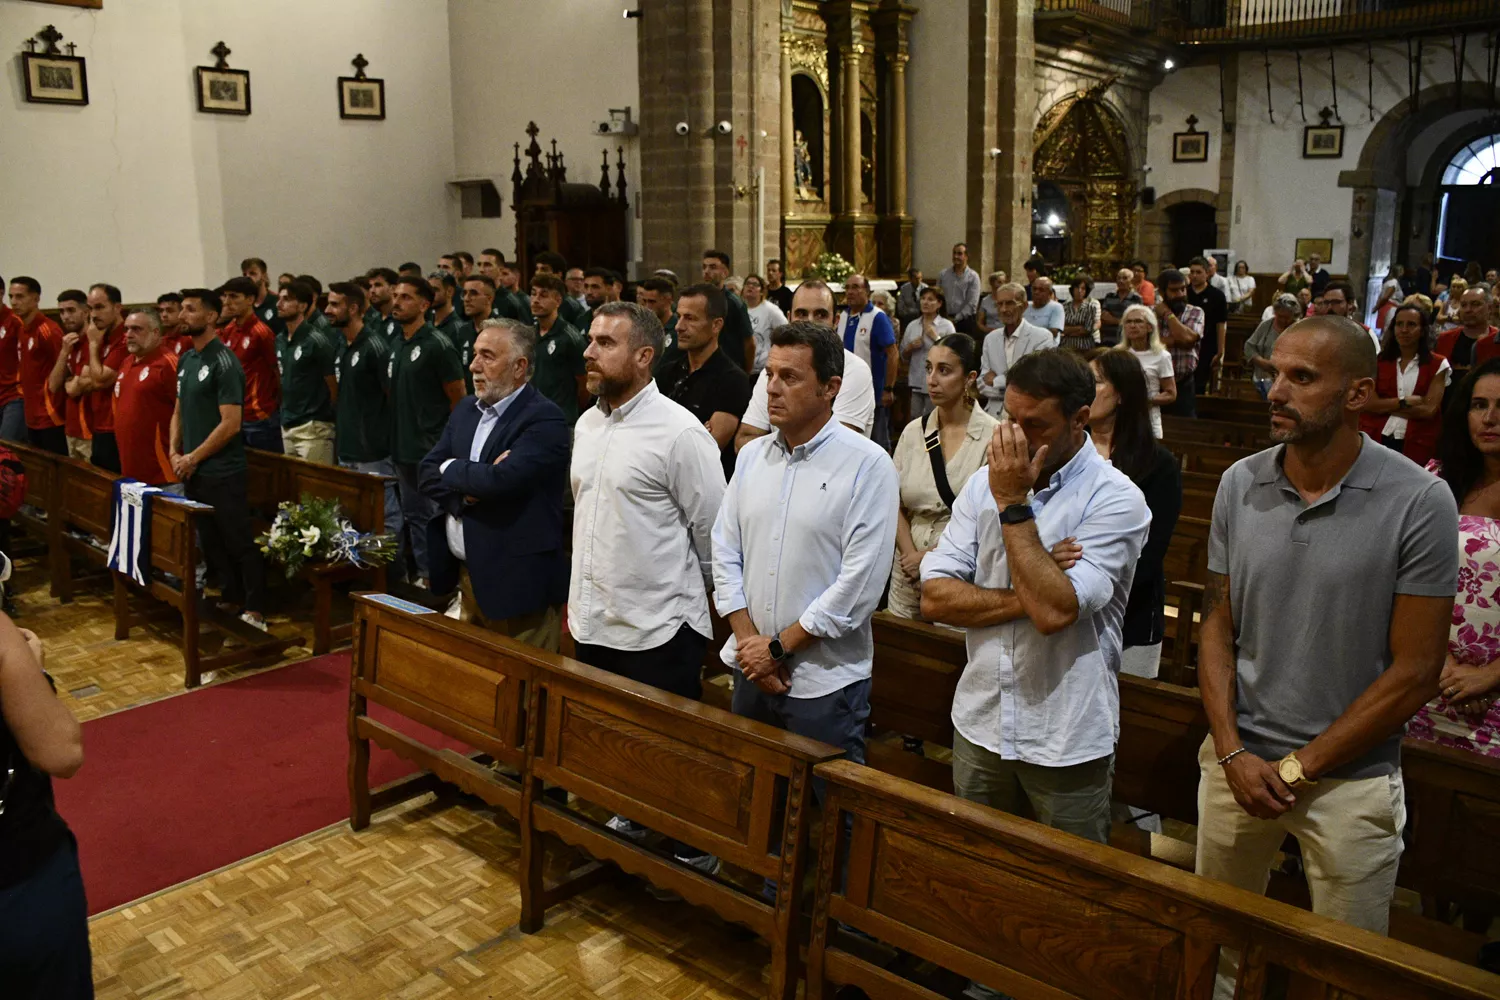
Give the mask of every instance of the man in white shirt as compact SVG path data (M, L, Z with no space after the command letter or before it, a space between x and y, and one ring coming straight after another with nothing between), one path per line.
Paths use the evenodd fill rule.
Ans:
M978 273L968 266L968 252L966 244L960 243L954 245L952 252L952 266L940 272L938 282L943 291L949 316L958 332L976 335L975 318L980 302L980 279Z
M998 418L1003 417L1008 368L1025 355L1053 348L1053 337L1050 331L1023 320L1025 303L1024 288L1018 283L1006 283L995 292L994 299L1001 326L984 339L978 388L987 412Z
M853 353L845 350L843 379L833 402L833 414L843 424L868 437L874 421L876 399L870 366ZM834 301L831 289L819 279L808 279L801 283L793 297L791 321L810 321L831 327L834 320ZM768 374L763 370L753 386L751 400L742 418L735 440L736 454L750 442L768 433L772 425L769 413Z
M954 504L952 520L922 565L922 615L929 620L966 628L969 659L954 696L953 778L956 794L1009 812L1018 812L1024 796L1042 823L1103 843L1108 841L1114 750L1119 734L1118 676L1122 649L1121 629L1129 592L1152 517L1139 489L1097 452L1086 431L1095 390L1091 368L1072 352L1048 351L1026 356L1011 369L1005 404L1012 419L997 426L986 465L971 477ZM1076 543L1064 559L1051 550L1066 538Z
M864 762L864 728L869 711L873 641L870 621L889 577L899 506L899 480L889 456L876 444L840 424L833 412L846 353L833 329L814 322L794 322L775 331L766 369L770 376L770 418L776 431L751 443L742 453L712 532L716 608L734 630L720 657L736 672L732 702L735 713L843 748L850 759Z
M1049 331L1053 339L1053 346L1057 345L1065 325L1065 313L1062 305L1056 300L1051 279L1044 276L1037 276L1031 284L1031 301L1024 313L1024 321Z

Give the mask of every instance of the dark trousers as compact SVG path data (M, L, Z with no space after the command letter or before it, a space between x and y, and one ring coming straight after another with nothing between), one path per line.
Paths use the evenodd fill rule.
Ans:
M185 484L187 498L214 507L214 516L201 522L201 539L209 571L219 581L224 602L242 605L245 611L263 613L265 590L264 567L261 553L256 545L247 502L248 474L243 471L226 476L210 478L196 473Z
M1194 374L1176 378L1176 400L1171 404L1161 407L1161 413L1192 418L1196 417Z
M871 678L856 681L839 690L817 698L793 698L787 694L775 695L767 693L741 675L735 674L731 708L735 714L840 748L844 751L847 758L861 764L865 762L865 732L870 710ZM821 779L814 779L813 789L816 800L822 802L825 784Z
M662 645L645 651L625 651L603 646L579 643L576 647L576 658L587 664L684 697L699 701L702 691L702 664L709 640L695 631L690 625L684 623L674 637Z
M284 454L284 448L279 417L274 415L263 420L242 425L241 432L244 446L277 454Z
M91 463L95 466L117 474L121 474L121 465L115 432L101 432L94 432L91 456Z
M86 901L76 850L71 843L63 846L28 879L0 891L0 994L11 1000L90 1000L94 997Z
M28 428L28 440L31 445L41 450L64 456L68 455L68 449L65 428L61 426L41 429Z

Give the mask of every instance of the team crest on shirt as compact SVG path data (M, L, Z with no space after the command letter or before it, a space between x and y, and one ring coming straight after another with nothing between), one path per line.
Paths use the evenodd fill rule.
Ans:
M144 382L148 376L149 372L149 368L142 368L138 380Z
M386 331L388 336L393 336L395 331L396 324L393 320L387 322L387 329Z
M35 341L34 336L28 340L27 345L27 351L34 349Z
M251 338L247 336L243 341L243 349L248 351L251 346Z
M297 346L294 351L294 360L300 360L302 356L302 346Z
M549 355L554 353L557 345L555 341L548 344L548 351Z
M360 354L356 351L351 353L350 358L350 364L351 368L358 365Z
M416 362L420 356L421 352L420 346L414 346L409 356L409 360L412 362Z
M210 371L207 367L199 368L198 379L201 382L206 380Z

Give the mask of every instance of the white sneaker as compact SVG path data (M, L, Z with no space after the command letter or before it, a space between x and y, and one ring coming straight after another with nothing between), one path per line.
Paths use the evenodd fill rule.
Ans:
M618 815L611 817L606 823L606 828L618 835L637 844L643 844L650 832L649 828Z
M267 623L263 617L254 616L249 612L244 612L239 616L241 621L263 632L269 633L269 628Z
M448 618L456 620L462 620L462 597L461 592L455 592L444 614Z

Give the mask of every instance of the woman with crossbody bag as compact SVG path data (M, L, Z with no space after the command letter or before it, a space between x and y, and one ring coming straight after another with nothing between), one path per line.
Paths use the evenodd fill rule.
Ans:
M973 337L959 333L944 337L926 351L926 387L933 408L924 419L910 421L903 430L893 456L900 478L901 496L893 570L890 583L888 610L901 618L920 618L920 566L923 555L936 545L951 516L952 502L972 474L986 463L985 449L998 422L975 403L979 356Z

